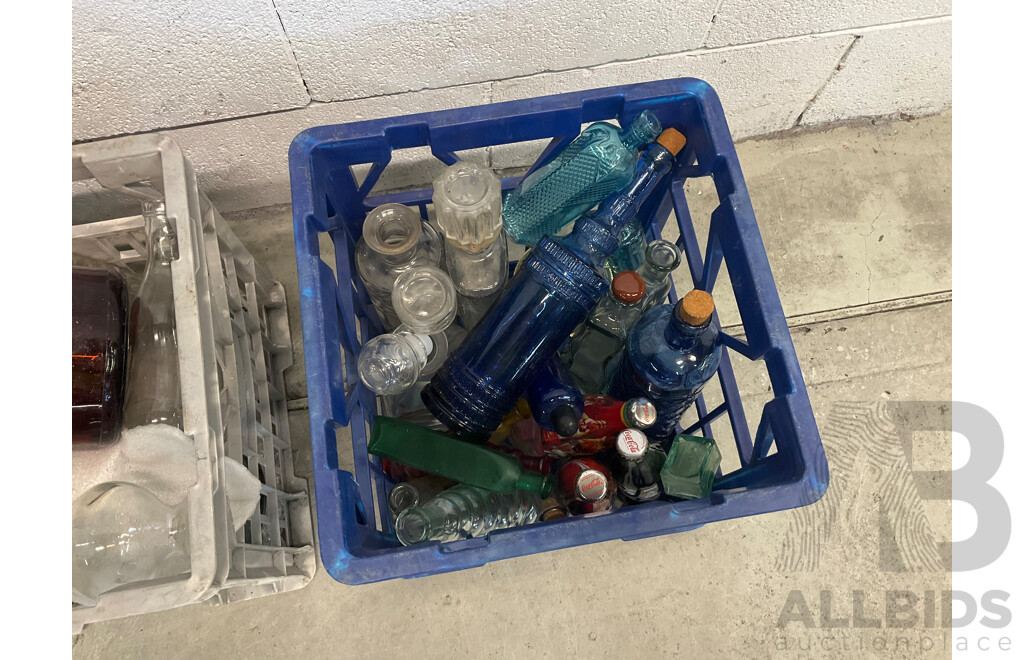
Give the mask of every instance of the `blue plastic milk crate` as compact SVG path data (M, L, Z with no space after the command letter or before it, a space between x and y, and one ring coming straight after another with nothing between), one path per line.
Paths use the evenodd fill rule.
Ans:
M806 389L720 101L707 82L683 78L308 129L293 139L289 159L307 377L319 544L324 566L337 581L353 584L461 570L501 559L614 539L632 540L693 529L705 523L798 507L818 500L828 487L828 468ZM428 146L435 157L450 165L459 151L532 140L551 139L535 166L545 163L592 121L617 120L625 127L644 109L653 111L665 127L676 127L688 138L675 169L641 211L651 239L659 236L673 210L694 286L714 293L715 280L724 258L742 321L744 340L722 332L723 358L717 373L724 402L708 411L702 396L695 402L699 420L686 431L711 436L711 421L727 414L741 467L718 477L710 498L677 502L659 501L589 516L567 518L489 534L484 538L402 547L393 533L386 502L390 481L365 447L377 410L376 397L360 383L355 365L361 343L383 331L354 265L355 248L366 212L387 201L418 207L425 219L432 189L368 197L396 150ZM774 396L764 407L752 439L731 364L734 355L742 360L764 360ZM711 217L708 242L701 252L683 189L687 178L712 176L720 202ZM337 428L350 424L353 472L340 468ZM334 243L334 269L320 258L322 233ZM370 164L364 181L358 183L351 167ZM512 190L520 178L504 179L503 190Z

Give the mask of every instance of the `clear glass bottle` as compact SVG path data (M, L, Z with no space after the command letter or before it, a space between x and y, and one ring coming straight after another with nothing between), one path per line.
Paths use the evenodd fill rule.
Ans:
M580 418L583 412L583 395L576 386L569 372L557 358L552 357L527 388L526 399L533 418L541 428L554 432L563 437L571 436L577 432Z
M434 344L428 335L402 332L377 335L364 344L358 358L358 370L362 383L372 391L381 395L398 395L412 387L426 364Z
M667 300L672 283L672 272L681 265L682 255L680 249L673 243L666 240L660 239L650 243L647 247L643 264L638 271L645 281L647 289L642 305L642 312L662 304Z
M457 302L456 289L452 280L447 273L434 266L418 266L402 272L395 280L392 291L392 305L402 325L412 332L431 335L442 332L451 325L455 318L457 310Z
M616 235L622 224L654 191L673 165L678 132L668 128L646 149L632 181L625 190L604 201L595 212L589 213L576 223L572 233L563 243L544 238L520 263L520 267L501 296L458 350L452 353L422 392L423 402L436 418L462 437L483 442L497 428L530 383L607 291L609 285L602 275L607 258L617 245Z
M714 438L678 434L675 438L669 451L668 456L660 472L665 494L685 499L697 499L706 497L710 494L722 457Z
M133 305L130 319L129 342L130 357L126 386L126 395L123 428L129 429L146 424L164 424L182 428L182 404L172 280L172 262L178 258L177 236L166 215L163 202L148 201L143 203L148 256L143 278Z
M408 508L399 515L395 524L397 537L404 546L430 541L448 542L466 538L482 537L492 531L531 524L537 520L540 510L541 500L536 493L521 491L506 493L498 493L467 485L461 484L444 491L423 505Z
M627 503L640 503L659 499L663 493L660 478L660 472L665 462L665 454L658 449L650 446L645 434L640 430L628 429L618 433L615 446L619 459L612 472L618 485L618 495Z
M177 507L168 507L147 490L129 483L109 482L91 488L74 501L72 513L72 579L73 601L86 605L93 604L100 595L121 585L179 575L187 572L190 566L187 499Z
M409 269L419 266L439 266L443 257L444 249L443 240L434 228L423 221L417 211L400 204L384 204L370 211L363 224L362 234L357 244L355 259L357 271L386 331L392 331L402 324L392 304L393 285L398 276Z
M508 278L508 256L502 221L501 194L501 182L490 169L472 163L460 161L448 167L434 183L433 201L436 219L446 240L446 259L448 268L459 294L460 317L463 327L471 330L500 294Z
M439 494L452 484L451 481L431 475L427 475L393 485L388 495L388 505L393 522L401 512L411 507L422 505Z
M630 333L609 392L615 398L645 397L653 403L657 411L657 420L646 432L649 439L658 443L666 443L674 437L678 421L716 371L721 357L717 326L711 323L714 306L711 294L694 289L674 306L664 305L654 308L644 315Z
M597 306L586 320L582 329L570 339L564 351L564 360L580 389L586 394L597 394L605 390L609 364L623 348L629 331L639 318L646 287L644 280L634 271L622 271L613 278L611 291Z
M596 122L586 129L549 162L526 177L509 195L504 203L503 214L506 230L517 243L535 246L543 236L552 236L589 209L628 184L633 177L641 146L653 140L661 131L660 121L651 113L644 110L627 129L622 129L608 122Z

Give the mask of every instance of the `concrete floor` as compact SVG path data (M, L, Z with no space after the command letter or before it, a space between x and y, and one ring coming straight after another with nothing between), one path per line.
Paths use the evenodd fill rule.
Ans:
M769 656L778 657L949 657L942 623L921 615L912 627L896 629L886 616L887 591L910 590L922 603L951 586L939 542L952 540L950 501L922 498L925 486L948 493L948 481L935 474L950 470L951 434L942 431L951 395L951 113L942 115L899 122L866 121L748 141L737 148L830 462L833 480L826 496L812 507L709 525L692 532L629 542L615 541L504 561L457 573L355 587L336 584L322 568L305 590L220 607L198 606L89 626L74 641L74 657L362 657L651 656L664 654L709 657ZM290 210L276 206L231 216L237 234L288 290L293 337L301 338ZM301 346L287 384L294 409L291 420L299 472L309 473L308 428ZM734 360L748 415L771 396L763 366ZM712 188L692 184L689 192L694 218L704 232L714 201ZM740 320L722 282L715 290L724 325ZM912 401L940 402L912 407Z

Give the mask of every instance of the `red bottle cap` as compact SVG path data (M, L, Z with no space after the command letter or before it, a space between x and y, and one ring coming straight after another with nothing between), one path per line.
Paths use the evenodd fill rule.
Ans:
M641 431L633 429L626 429L618 434L616 442L616 448L620 456L627 460L638 460L644 456L648 448L648 441L645 434Z
M621 302L628 304L633 304L641 301L644 297L646 290L646 282L637 272L629 270L621 271L614 276L611 286L612 295Z

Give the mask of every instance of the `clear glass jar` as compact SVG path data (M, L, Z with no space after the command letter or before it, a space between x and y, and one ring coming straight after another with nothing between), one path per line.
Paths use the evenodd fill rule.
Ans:
M405 271L418 266L440 266L444 251L443 240L436 230L422 220L418 212L401 204L385 204L372 210L365 219L362 234L357 244L355 259L357 271L386 330L392 331L402 323L392 304L392 293L395 280Z
M434 183L433 203L437 221L446 240L446 260L449 272L460 296L460 315L463 326L468 329L474 327L503 289L508 277L508 253L502 222L501 189L500 181L490 169L468 162L460 162L448 167Z

